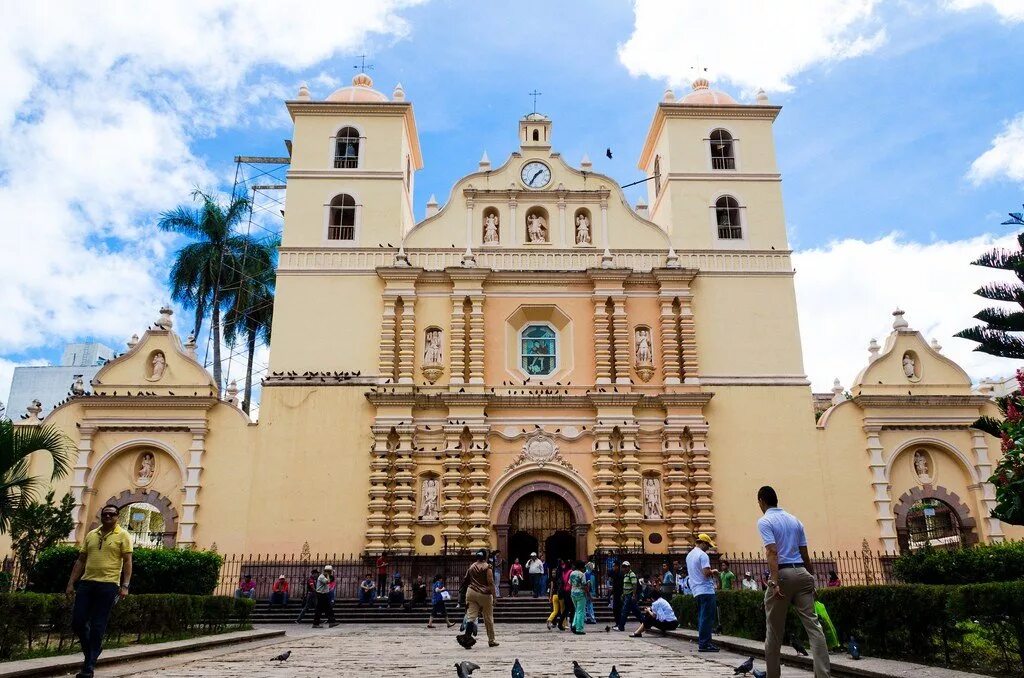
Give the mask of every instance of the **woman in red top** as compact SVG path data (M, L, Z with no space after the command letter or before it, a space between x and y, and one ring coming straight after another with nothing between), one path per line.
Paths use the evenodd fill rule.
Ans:
M518 595L519 587L522 581L524 575L522 566L518 558L516 558L510 569L509 575L510 585L510 592L511 596L515 597Z

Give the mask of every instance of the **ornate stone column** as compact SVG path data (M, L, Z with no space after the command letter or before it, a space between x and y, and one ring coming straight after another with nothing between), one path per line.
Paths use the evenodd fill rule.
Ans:
M490 451L486 443L486 427L474 426L469 429L472 436L469 452L467 496L469 549L488 548L490 532L489 515L489 457Z
M398 365L398 347L396 333L396 304L398 300L398 295L385 292L383 296L383 302L384 306L381 324L378 374L380 383L397 383Z
M693 529L690 519L690 495L686 468L687 464L686 456L690 442L689 438L680 427L671 425L664 430L663 468L666 502L666 518L668 522L668 552L673 553L682 553L690 549Z
M710 452L706 444L707 425L691 427L691 433L693 440L690 463L692 471L693 520L693 530L698 533L704 532L715 538L716 532L713 495L711 483L710 460Z
M414 310L416 294L416 281L423 269L403 266L399 267L377 267L377 274L386 284L382 293L383 309L381 324L379 363L379 382L413 384L413 377L415 342L415 317ZM399 325L397 308L401 298L403 320Z
M566 235L566 210L565 191L560 191L558 194L558 200L557 204L559 215L560 238L559 245L563 248L567 246ZM575 245L575 233L574 231L572 240Z
M699 384L695 322L692 307L692 292L688 290L679 295L680 309L679 325L680 329L680 341L682 349L682 372L684 384Z
M441 521L444 526L442 532L449 548L458 548L463 538L462 521L462 452L461 435L463 430L461 426L446 425L444 429L445 433L445 454L443 463L442 490L443 496Z
M622 511L622 534L626 548L633 550L643 550L643 530L641 525L643 520L643 491L637 440L638 425L632 424L619 428L622 435L621 444L621 475L620 504Z
M663 376L665 385L677 385L681 383L680 350L680 345L677 338L677 321L675 305L676 297L663 291L660 295L660 316L661 350Z
M611 338L609 330L609 320L606 306L608 297L602 296L595 296L593 301L595 313L594 318L595 356L596 364L596 384L611 384L612 364Z
M371 451L370 480L366 541L366 551L370 554L379 554L386 549L388 537L386 526L388 521L389 503L388 476L390 448L388 438L392 428L382 425L372 425L374 439Z
M614 351L614 365L615 383L620 384L631 384L630 376L633 356L630 347L630 339L625 304L625 294L613 297L614 308L612 322L612 344Z
M976 429L970 429L972 440L972 450L975 461L975 470L979 478L980 504L983 510L983 518L986 523L986 530L989 540L993 542L1001 542L1005 539L1000 519L992 517L992 512L997 504L994 485L987 480L992 474L992 465L988 455L988 449L984 434Z
M85 533L80 529L83 525L88 527L88 518L86 514L86 495L88 474L91 469L91 456L93 439L96 429L92 426L82 425L79 429L78 453L70 485L70 492L75 503L72 515L74 520L74 526L66 540L70 542L77 542L79 538L79 532L83 538Z
M691 384L699 384L697 358L696 332L692 303L693 295L690 286L698 272L693 269L669 268L659 268L652 271L659 283L659 297L661 312L662 365L666 385Z
M595 501L595 516L594 523L598 550L615 550L618 546L618 535L616 510L616 495L614 465L611 438L612 426L607 424L595 424L594 429L594 441L593 446L594 462L593 490Z
M452 308L450 362L450 385L461 385L465 383L465 377L467 356L465 351L466 333L466 327L464 310L465 302L465 295L452 293Z
M410 424L396 428L399 437L398 444L395 450L393 504L394 515L392 521L394 525L392 551L401 554L410 554L414 551L412 525L415 520L415 499L414 476L415 462L413 458L413 433L414 427Z
M201 487L201 474L203 466L202 462L205 449L205 437L208 430L205 426L191 426L190 431L192 437L187 464L185 481L183 485L184 495L182 502L182 513L179 522L179 529L176 544L180 546L194 545L195 541L195 536L194 532L197 525L197 513L199 506L199 499L198 495Z
M475 294L470 297L472 305L470 320L469 354L468 358L469 362L470 383L483 385L484 381L484 353L485 349L484 320L484 294Z
M871 472L874 497L873 501L876 509L876 520L879 526L879 534L883 549L886 553L896 553L898 549L898 539L895 527L895 519L892 513L890 487L885 475L884 449L880 440L881 425L865 425L864 429L867 435L867 450L869 458L869 468Z
M414 306L415 308L415 295L407 295L402 297L402 307L401 324L399 328L398 367L398 383L405 384L412 384L414 380L415 350L415 342L416 328Z

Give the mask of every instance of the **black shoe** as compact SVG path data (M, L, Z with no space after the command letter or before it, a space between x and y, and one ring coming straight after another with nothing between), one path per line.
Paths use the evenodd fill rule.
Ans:
M329 622L328 626L329 628L333 628L339 625L340 623L335 621L333 622Z
M713 653L721 651L718 647L712 646L707 646L705 647L699 647L698 650L700 652L711 652Z
M632 633L634 634L630 634L629 637L634 638L641 638L643 634L639 633Z

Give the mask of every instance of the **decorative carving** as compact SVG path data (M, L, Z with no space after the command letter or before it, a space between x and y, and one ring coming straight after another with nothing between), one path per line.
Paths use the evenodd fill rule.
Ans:
M489 212L484 217L483 243L488 244L498 244L500 240L499 225L499 217L497 213Z
M425 343L422 372L430 384L434 384L443 372L443 334L440 328L433 327L427 329L425 333Z
M155 457L153 453L148 451L142 453L139 457L136 463L136 485L141 487L149 485L152 481L155 473Z
M170 331L173 326L173 319L172 321L173 310L167 306L163 306L160 310L160 316L154 324L158 328L165 331Z
M134 348L139 342L139 338L138 334L133 334L128 342L126 342L127 347L130 349Z
M509 472L527 463L535 463L542 467L548 464L557 464L571 471L575 471L574 467L560 455L558 447L553 437L549 435L541 429L537 429L526 437L521 454L509 464L505 471Z
M542 216L537 214L529 214L527 217L527 226L528 242L533 243L543 243L548 242L546 219Z
M236 380L231 380L225 392L226 400L230 405L237 407L239 406L240 402L238 397L239 391Z
M421 493L420 510L417 518L422 521L437 521L440 519L439 508L439 482L436 478L430 477L422 479L421 488Z
M933 477L932 470L933 466L928 453L923 450L916 450L913 456L913 463L914 469L919 481L923 484L927 484L933 482Z
M74 376L74 381L71 387L71 393L76 396L85 394L85 390L83 378L83 375L79 374Z
M909 379L913 379L916 375L916 365L911 353L906 353L903 357L902 363L905 376Z
M590 220L586 213L580 212L582 213L577 214L575 221L576 229L576 244L591 244L592 240Z
M149 373L146 378L150 381L159 381L162 377L166 368L166 359L162 351L155 351L151 356L149 368Z
M28 418L35 420L41 419L42 405L38 399L33 399L30 404L26 409Z
M645 519L660 520L664 519L664 512L661 500L661 495L660 478L653 476L649 476L644 479L643 489L644 495L644 515Z
M308 541L304 541L301 550L300 556L300 560L304 561L309 561L311 558L311 550L310 545Z
M635 368L637 373L644 382L648 382L654 373L653 358L653 350L651 340L651 332L649 328L645 327L638 327L635 331Z

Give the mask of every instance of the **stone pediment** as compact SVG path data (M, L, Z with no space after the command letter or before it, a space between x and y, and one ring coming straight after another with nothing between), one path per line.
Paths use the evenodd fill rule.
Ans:
M523 445L522 452L505 469L506 473L528 465L542 468L550 464L557 465L570 471L576 472L573 466L561 456L556 439L539 428L526 436Z

